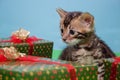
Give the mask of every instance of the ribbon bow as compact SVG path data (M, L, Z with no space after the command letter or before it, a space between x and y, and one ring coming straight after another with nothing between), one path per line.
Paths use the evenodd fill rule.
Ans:
M20 58L18 57L22 57L26 54L17 52L17 50L13 47L8 47L10 48L6 47L5 48L1 48L0 51L0 55L2 55L4 55L0 57L2 58L0 59L1 61L2 59L5 60L14 60Z
M22 41L26 40L29 36L30 32L22 28L20 28L20 29L12 33L12 36L16 36L16 38L22 40Z

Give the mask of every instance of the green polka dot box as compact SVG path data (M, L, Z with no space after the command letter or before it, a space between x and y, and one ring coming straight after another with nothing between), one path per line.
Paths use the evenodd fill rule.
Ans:
M49 58L40 58L40 60L44 60L40 62L26 61L12 61L0 62L0 80L97 80L97 66L92 65L88 65L84 66L84 65L79 66L76 64L71 63L64 61L56 60L52 60Z
M38 40L31 43L32 42L28 43L27 42L17 43L9 42L9 38L5 38L7 39L0 39L0 48L14 46L17 50L18 51L22 53L26 53L28 55L39 56L43 57L52 58L53 43L54 42L43 39Z
M105 71L104 80L120 80L120 57L116 60L112 58L108 59L107 59L104 61L105 65Z

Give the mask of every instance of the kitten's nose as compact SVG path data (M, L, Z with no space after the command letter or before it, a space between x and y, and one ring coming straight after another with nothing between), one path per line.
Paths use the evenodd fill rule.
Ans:
M64 38L61 40L66 41L66 39Z

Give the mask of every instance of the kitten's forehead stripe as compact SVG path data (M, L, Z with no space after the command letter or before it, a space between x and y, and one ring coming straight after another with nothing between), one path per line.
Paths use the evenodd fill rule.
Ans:
M65 18L64 23L63 23L66 28L70 23L72 19L81 15L83 13L81 12L69 12Z

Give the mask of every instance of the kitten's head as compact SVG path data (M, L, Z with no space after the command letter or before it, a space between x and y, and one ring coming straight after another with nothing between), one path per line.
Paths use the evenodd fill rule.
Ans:
M68 12L62 9L57 9L58 14L59 14L61 19L60 21L60 25L62 40L66 43L74 45L75 44L84 42L90 37L91 33L94 33L94 18L90 13L84 12L86 13L80 12Z

